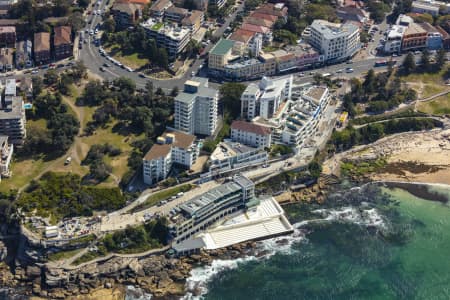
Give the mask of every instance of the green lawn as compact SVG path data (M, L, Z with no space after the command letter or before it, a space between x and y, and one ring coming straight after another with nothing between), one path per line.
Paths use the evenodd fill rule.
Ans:
M190 184L186 184L184 185L179 186L172 188L166 189L162 191L156 193L149 196L145 202L135 207L128 212L132 213L143 210L155 205L161 201L169 198L176 195L181 192L186 192L193 188L195 186Z
M105 50L115 59L119 61L123 64L134 69L138 69L144 66L149 63L149 60L141 54L136 52L132 53L127 53L122 50L119 45L115 44L111 45L105 46Z
M406 82L421 82L425 84L442 84L444 83L443 76L445 74L446 70L444 70L438 73L417 73L419 74L414 73L407 76L402 77L402 79Z
M424 99L432 96L445 91L449 89L448 87L444 85L430 84L425 84L421 96L422 99Z
M430 101L424 102L418 104L418 111L430 114L439 115L450 114L450 95L446 95L434 99Z
M63 259L67 259L75 255L81 251L81 249L75 249L73 250L62 251L55 253L53 253L48 256L48 260L51 261L58 261Z

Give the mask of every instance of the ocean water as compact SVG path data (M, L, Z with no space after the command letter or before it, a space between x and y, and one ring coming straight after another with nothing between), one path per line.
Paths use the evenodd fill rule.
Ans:
M193 270L187 284L189 292L184 299L230 300L235 299L415 299L439 300L450 299L450 205L446 203L431 201L418 198L401 189L383 190L391 196L389 203L368 203L362 201L356 205L343 205L309 212L306 220L295 223L296 230L292 236L273 239L259 243L254 255L236 260L217 260L210 266L200 267ZM351 196L343 194L342 198L354 197L359 190L354 190Z

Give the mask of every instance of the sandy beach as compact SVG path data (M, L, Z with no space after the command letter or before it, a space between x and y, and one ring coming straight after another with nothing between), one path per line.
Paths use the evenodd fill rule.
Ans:
M344 152L337 154L324 163L324 173L329 174L340 175L340 163L343 159L351 161L365 161L383 158L387 161L387 165L377 172L369 175L374 180L395 180L409 182L440 183L450 184L450 129L434 129L436 130L421 132L412 132L397 134L381 139L372 144L359 146Z

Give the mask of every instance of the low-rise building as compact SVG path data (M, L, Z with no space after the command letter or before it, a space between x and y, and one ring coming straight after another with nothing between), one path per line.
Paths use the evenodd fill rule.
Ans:
M225 172L245 167L249 167L265 163L268 159L268 153L264 149L252 147L236 142L225 141L218 144L218 145L211 155L210 160L209 172L211 176L220 175Z
M0 135L0 182L2 177L9 177L11 176L10 165L14 148L12 144L9 144L8 138L9 137L4 135Z
M193 34L197 32L197 31L201 26L204 19L204 14L202 11L196 10L192 10L194 11L189 12L187 16L181 21L181 25L186 27L190 29L192 33Z
M265 73L265 64L257 59L252 58L250 59L241 60L225 65L223 69L223 75L228 79L234 81L238 81L256 79L263 77Z
M194 164L199 154L199 147L197 143L195 143L195 136L177 131L166 131L163 135L157 138L157 142L146 154L143 159L143 177L146 184L152 185L162 180L166 179L173 165L176 164L188 169Z
M270 148L271 144L271 132L270 128L255 124L250 122L242 121L234 121L231 126L231 137L232 141L241 143L252 147L261 148Z
M323 20L314 20L312 24L309 26L308 37L308 42L322 54L324 55L325 61L337 62L346 60L354 56L360 49L361 45L360 41L359 28L353 24L347 23L342 24L338 23L333 23Z
M186 47L191 37L191 33L190 29L173 24L167 24L159 22L155 19L150 18L146 22L139 24L144 28L146 32L148 37L154 39L156 42L158 47L162 47L166 49L170 59L175 59L177 55L181 53Z
M444 29L440 26L436 26L436 29L441 33L442 37L443 48L448 50L449 48L450 50L450 34Z
M277 135L275 135L281 139L276 141L284 144L296 146L304 146L308 138L314 136L318 129L318 124L323 112L327 107L329 103L330 97L328 88L318 86L314 86L301 93L301 99L288 103L288 106L286 110L286 116L280 123L281 127L277 129Z
M188 17L189 11L186 9L174 6L171 6L165 10L164 15L164 19L165 21L169 21L177 23L180 23L187 15Z
M55 58L58 60L66 58L72 56L73 46L71 39L71 27L67 26L58 26L54 28L54 35L53 39L54 49Z
M338 7L336 10L336 14L338 18L345 22L346 21L352 21L357 22L363 24L367 22L368 22L369 18L368 14L363 10L359 8L350 6L345 6L343 7Z
M283 3L275 3L277 4L271 3L265 3L260 6L256 9L255 9L254 13L259 13L271 15L287 20L288 12L288 7Z
M141 18L142 14L142 10L143 6L137 3L133 3L129 1L116 1L111 8L111 14L112 14L116 24L116 26L119 30L127 28L135 25L137 21Z
M15 55L16 67L17 69L28 68L32 67L33 63L32 62L32 42L29 40L25 40L17 42Z
M426 45L427 49L432 50L437 50L442 48L443 46L443 37L441 33L437 28L425 22L426 23L420 23L420 25L427 33L427 38Z
M450 11L450 6L447 2L437 1L429 1L419 0L417 1L413 1L411 5L411 12L416 13L426 13L436 17L441 13L442 14L448 14Z
M209 52L208 67L213 70L222 70L228 62L232 57L234 43L232 40L220 39Z
M36 64L44 64L50 61L51 57L50 50L50 34L47 32L40 32L34 34L34 60Z
M292 75L281 77L282 78L272 79L263 77L259 84L260 85L249 84L241 96L241 116L246 119L250 120L258 116L260 116L267 119L273 117L277 111L281 103L291 97L293 81Z
M191 134L196 134L208 136L213 134L217 127L218 99L218 90L208 87L208 79L206 78L195 77L190 80L186 81L184 85L184 90L176 96L174 101L175 103L174 125L175 129Z
M383 49L385 53L400 53L402 49L402 41L404 33L407 27L406 26L398 25L392 25L391 29L387 32L386 39Z
M169 0L156 0L158 1L154 2L150 8L150 13L153 17L162 19L166 10L172 6L173 6L173 3Z
M13 68L13 55L14 49L12 48L1 48L0 51L0 71L11 71Z
M9 141L14 144L22 144L26 136L26 122L25 111L23 107L23 101L22 97L18 96L13 96L5 94L0 104L0 135L4 135L9 137Z
M254 32L255 34L257 33L261 34L263 38L263 42L266 44L270 44L271 43L273 39L273 35L272 30L268 27L260 25L256 25L248 23L243 23L241 27L241 29L248 31Z
M241 175L235 175L232 181L221 185L211 190L184 203L179 206L182 212L182 216L172 230L175 237L173 244L178 244L190 238L195 234L206 229L212 224L239 210L245 209L251 205L255 199L255 193L254 195L255 186L253 182L247 178Z
M411 23L405 30L402 41L402 51L416 50L423 49L427 47L427 40L428 34L427 32L420 24L416 23Z
M0 26L0 47L13 47L15 46L16 38L16 28L13 26Z

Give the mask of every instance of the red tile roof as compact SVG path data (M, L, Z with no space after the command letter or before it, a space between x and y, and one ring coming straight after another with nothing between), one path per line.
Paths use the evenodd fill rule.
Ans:
M247 23L245 23L241 26L241 30L242 29L259 33L263 33L264 34L270 32L270 29L264 26L260 26Z
M34 52L45 51L50 51L50 34L47 32L40 32L34 34Z
M249 132L260 135L268 135L272 132L269 128L244 121L233 121L231 128L232 129L248 132Z
M57 46L71 43L71 27L67 26L60 26L54 28L54 45Z
M259 12L252 12L249 16L251 17L258 18L266 20L269 20L275 22L277 21L278 17L273 15L268 14Z
M247 30L241 29L237 29L229 38L229 39L247 44L255 34L255 32Z

